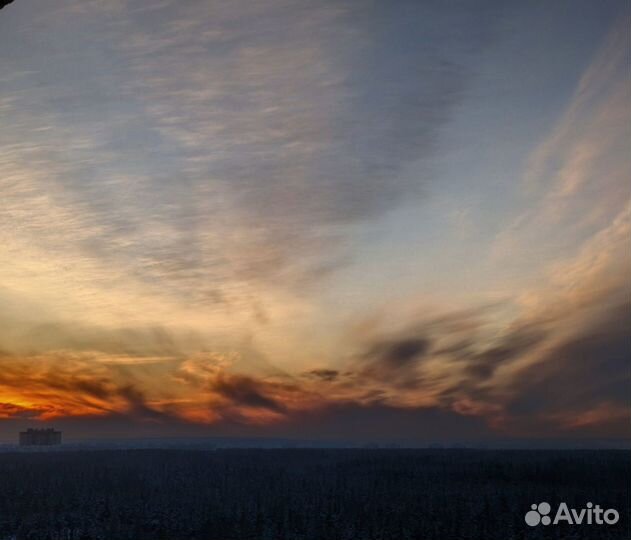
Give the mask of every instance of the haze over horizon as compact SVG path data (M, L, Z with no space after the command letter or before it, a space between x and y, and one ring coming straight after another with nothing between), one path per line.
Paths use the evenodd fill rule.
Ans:
M621 0L538 2L476 2L327 0L319 2L287 0L185 2L172 0L16 0L0 11L0 440L10 440L24 427L60 427L69 437L220 436L362 439L630 439L631 217L631 95L628 3Z

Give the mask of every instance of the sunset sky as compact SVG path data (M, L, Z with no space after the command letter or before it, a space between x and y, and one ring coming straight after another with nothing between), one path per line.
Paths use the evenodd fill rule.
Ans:
M630 438L631 338L631 152L630 16L626 0L532 2L363 0L16 0L0 11L0 441L11 441L23 427L61 427L69 438L210 435L361 439Z

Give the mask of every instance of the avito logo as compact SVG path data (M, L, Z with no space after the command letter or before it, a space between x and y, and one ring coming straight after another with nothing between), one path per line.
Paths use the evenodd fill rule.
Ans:
M564 523L575 525L586 524L590 525L595 524L600 525L604 524L613 525L619 521L619 514L617 510L611 508L605 510L597 504L595 506L590 502L587 503L586 507L578 510L573 508L569 508L565 502L560 503L553 518L550 517L551 509L551 505L545 501L540 503L531 505L531 510L525 514L525 521L529 526L546 525Z

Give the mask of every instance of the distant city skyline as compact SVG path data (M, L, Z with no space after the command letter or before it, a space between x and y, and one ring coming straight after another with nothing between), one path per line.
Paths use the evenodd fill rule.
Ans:
M477 2L327 0L319 2L292 0L181 2L173 0L16 0L0 11L0 419L0 441L12 441L26 427L55 427L71 438L201 436L363 440L630 439L631 217L631 95L628 3L623 1Z

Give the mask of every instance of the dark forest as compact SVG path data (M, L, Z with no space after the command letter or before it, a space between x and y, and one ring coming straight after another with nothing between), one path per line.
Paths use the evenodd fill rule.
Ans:
M229 540L233 539L342 540L417 540L596 539L628 539L631 468L628 451L407 450L387 449L224 449L212 451L172 450L128 450L7 453L0 456L0 539L5 540ZM588 501L620 510L620 521L615 525L566 525L528 527L523 518L531 504L543 501L583 508Z

